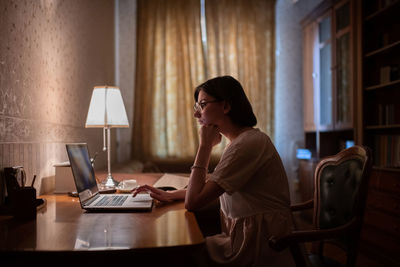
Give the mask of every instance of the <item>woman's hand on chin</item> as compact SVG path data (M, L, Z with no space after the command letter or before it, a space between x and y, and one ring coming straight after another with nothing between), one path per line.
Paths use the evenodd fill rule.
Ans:
M203 125L200 129L200 145L209 145L212 147L220 143L222 139L219 129L217 125L207 124L209 125Z

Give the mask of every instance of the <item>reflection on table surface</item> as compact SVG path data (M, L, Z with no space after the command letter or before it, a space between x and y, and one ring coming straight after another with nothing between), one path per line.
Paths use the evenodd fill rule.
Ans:
M37 213L37 220L19 221L10 216L0 216L0 251L74 251L97 250L128 250L146 248L175 247L186 246L195 246L203 243L204 239L193 214L185 210L183 202L176 202L169 204L155 203L151 212L114 212L90 213L82 210L78 199L63 194L59 195L44 195L40 197L47 199L47 205ZM124 177L121 179L135 179L141 184L154 184L162 174L113 174L117 177Z

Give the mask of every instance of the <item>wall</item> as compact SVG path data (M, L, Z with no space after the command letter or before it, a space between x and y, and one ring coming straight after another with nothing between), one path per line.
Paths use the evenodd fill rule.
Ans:
M302 67L302 35L301 20L307 16L322 0L278 0L276 6L276 82L275 105L275 144L284 164L289 180L292 196L292 201L296 201L297 197L295 193L297 186L297 175L298 161L295 156L297 146L303 146L304 141L303 128L303 90Z
M77 0L31 0L22 1L0 0L0 7L0 167L23 165L27 172L28 184L34 174L38 175L36 186L39 194L54 189L54 163L66 161L65 142L87 142L92 155L102 149L102 131L98 129L85 129L84 126L93 87L97 85L114 84L114 1L106 0L87 1ZM105 166L106 154L100 153L96 164L97 168Z
M129 128L116 129L117 143L117 160L121 163L125 163L131 159L131 148L132 130L135 125L133 125L134 103L134 96L136 48L136 0L115 0L116 22L116 36L115 40L116 54L116 68L115 73L116 81L116 85L120 87L121 92L124 102L130 126Z

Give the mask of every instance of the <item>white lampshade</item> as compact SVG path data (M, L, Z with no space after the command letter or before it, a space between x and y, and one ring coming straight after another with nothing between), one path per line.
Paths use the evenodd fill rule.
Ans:
M123 101L120 91L118 87L108 86L96 86L93 91L90 104L85 126L86 128L99 127L107 127L114 128L125 127L129 127L129 123Z

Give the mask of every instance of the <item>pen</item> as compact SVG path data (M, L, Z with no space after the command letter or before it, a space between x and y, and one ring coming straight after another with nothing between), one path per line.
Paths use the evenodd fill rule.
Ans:
M31 185L32 188L36 179L36 175L34 175Z

